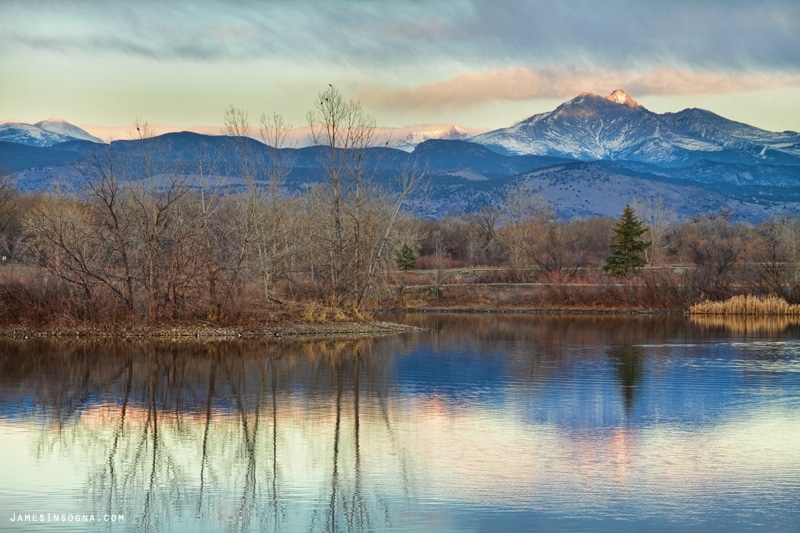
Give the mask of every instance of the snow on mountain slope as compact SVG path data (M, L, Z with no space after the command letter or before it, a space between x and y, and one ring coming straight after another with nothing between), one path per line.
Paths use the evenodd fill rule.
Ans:
M82 140L99 143L104 142L100 139L93 136L84 130L58 117L53 117L39 122L33 125L45 131L67 138L66 140Z
M48 147L63 142L77 140L83 140L98 143L103 143L103 141L91 135L87 132L61 119L51 118L34 124L16 123L11 122L0 125L0 141L9 142L39 147Z
M398 130L399 135L394 140L389 143L389 146L409 152L413 151L416 146L428 140L464 140L474 135L475 131L470 131L457 125L420 127L409 130L403 129Z
M800 156L800 134L793 132L773 133L723 118L710 112L698 109L690 109L675 113L658 114L646 109L621 89L605 97L585 92L550 112L535 115L511 127L496 130L468 139L501 153L510 154L531 154L573 158L585 161L598 160L629 160L663 164L681 164L717 152L717 159L755 162L759 157L767 162L780 163L781 155L769 152L781 152L793 158ZM743 154L733 154L728 151L737 151Z

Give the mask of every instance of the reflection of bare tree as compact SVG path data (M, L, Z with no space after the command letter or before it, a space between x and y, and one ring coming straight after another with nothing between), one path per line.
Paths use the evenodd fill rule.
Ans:
M334 437L331 482L331 490L330 503L328 513L328 531L337 531L337 519L336 515L337 507L337 496L338 478L339 456L341 416L342 383L341 364L336 364L336 377L337 385L336 392L335 415Z
M247 401L247 381L241 367L232 375L231 360L226 358L224 362L227 379L240 421L242 436L235 441L243 448L239 451L245 460L244 484L237 513L239 524L243 530L247 530L250 526L252 505L256 497L256 458L255 441L258 428L258 409L253 415L249 411ZM236 363L242 364L242 358L232 360ZM259 397L256 401L256 407L261 402Z
M200 470L200 487L196 513L198 517L203 506L203 496L206 483L206 471L208 464L208 444L209 432L212 421L212 400L214 396L217 365L218 361L215 359L211 361L211 366L209 374L204 428L202 440L202 446Z
M374 521L379 518L385 518L388 514L388 508L378 495L364 489L362 475L361 438L361 374L366 364L360 350L356 349L352 356L345 358L337 358L334 363L336 379L336 392L334 408L333 449L330 483L330 494L327 501L327 512L325 522L325 531L358 531L374 529ZM351 389L352 403L352 441L347 441L344 427L347 418L344 411L346 389ZM352 449L352 463L347 465L349 474L346 481L341 479L343 466L349 458L341 452L345 444ZM387 426L391 432L391 422L387 419ZM397 451L402 454L403 449Z
M275 369L275 359L270 357L270 365L272 409L272 480L271 493L272 513L269 514L274 518L274 524L276 528L282 516L281 508L279 503L278 488L278 448L277 444L278 440L278 411L277 407L278 403L277 377Z
M569 350L562 338L585 344L616 347L605 353L616 375L627 412L631 412L643 374L643 355L637 339L668 340L674 336L675 322L665 317L621 320L605 317L588 318L447 316L440 318L436 333L389 340L329 340L312 343L272 343L265 341L184 345L127 342L89 346L65 343L50 347L43 344L19 357L24 344L0 357L0 394L9 394L8 383L21 383L37 397L37 410L59 429L42 433L42 455L57 446L84 455L89 467L89 492L110 513L124 512L135 519L142 530L162 530L164 522L193 521L216 524L213 529L232 531L274 530L347 531L379 528L393 521L398 498L409 503L415 472L414 442L409 442L404 419L407 413L396 392L386 387L392 380L394 354L436 343L443 349L460 337L459 346L482 356L491 345L505 351L506 371L535 376L530 385L532 391L575 357L603 357L603 350L588 355ZM297 494L297 471L306 471L316 482L315 490ZM389 490L376 481L375 472L390 469L395 483ZM385 448L386 465L375 465L375 445ZM298 519L297 499L305 501L309 512ZM706 335L697 327L691 335ZM190 509L188 517L177 509ZM97 351L104 353L99 365Z
M301 529L339 531L368 529L389 518L389 504L364 478L363 447L363 420L366 412L377 417L406 469L408 458L402 440L394 433L392 399L383 391L391 370L394 346L385 355L377 340L333 340L321 342L272 344L260 341L179 346L170 343L118 342L87 344L63 342L9 343L0 340L0 399L6 405L15 394L33 394L36 398L35 416L47 423L39 438L40 457L49 455L57 448L87 463L88 493L96 509L111 514L121 513L142 532L169 529L167 524L190 520L216 523L213 529L237 531L298 529L297 514L286 511L294 495L285 489L281 471L289 471L297 453L297 437L303 435L309 450L327 471L318 518L309 520ZM330 413L333 433L325 437L313 421Z
M360 385L360 371L362 359L360 353L357 351L354 369L354 383L353 387L354 403L354 449L355 457L354 488L352 496L352 507L354 510L354 519L351 529L356 528L361 529L365 526L369 527L368 515L362 491L360 441L360 415L359 411Z
M120 441L125 429L126 415L131 393L133 374L133 360L128 358L127 373L127 377L120 410L119 421L115 430L107 464L108 464L108 476L110 487L117 487L117 482L115 464L115 460ZM107 502L106 509L113 509L113 502L114 490L107 490Z

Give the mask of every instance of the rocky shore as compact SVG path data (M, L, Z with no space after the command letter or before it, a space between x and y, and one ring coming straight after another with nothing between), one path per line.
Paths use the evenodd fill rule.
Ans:
M73 327L64 327L39 330L20 326L0 329L0 336L8 338L24 339L36 337L61 338L150 338L184 340L229 340L241 338L307 339L326 338L342 338L389 335L422 330L417 327L383 321L364 321L358 322L307 323L292 322L266 325L254 328L244 328L209 326L200 324L190 325L172 325L160 327L89 328Z

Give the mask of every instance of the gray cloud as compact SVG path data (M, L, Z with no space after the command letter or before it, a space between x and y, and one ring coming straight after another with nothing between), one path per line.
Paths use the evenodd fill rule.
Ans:
M152 58L209 61L278 57L299 61L321 60L337 65L362 65L373 68L436 62L453 62L493 69L514 65L537 67L554 64L572 68L617 69L645 69L657 66L735 71L796 71L800 66L800 39L797 24L800 19L800 1L690 0L607 0L603 2L575 0L521 2L508 0L382 2L376 1L248 1L163 2L152 0L96 2L92 1L12 0L4 2L4 15L0 24L0 52L22 48L86 54L113 53Z
M621 0L546 2L516 2L509 0L500 0L492 3L475 2L475 12L463 24L463 38L492 43L495 48L514 58L536 62L538 57L547 56L545 63L557 60L562 64L591 63L602 68L636 67L640 62L703 67L743 69L757 66L761 68L796 68L800 63L800 38L795 28L800 16L800 3L784 1L749 2L736 0L671 0L625 1Z

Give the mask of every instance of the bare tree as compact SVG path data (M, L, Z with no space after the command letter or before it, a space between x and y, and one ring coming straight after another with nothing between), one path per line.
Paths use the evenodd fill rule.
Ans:
M745 226L731 224L726 212L720 214L698 217L682 225L678 234L679 245L689 262L694 265L691 275L691 283L697 293L720 298L731 296L731 287L734 282L744 248L745 236Z
M0 260L5 261L9 261L13 259L21 237L19 202L20 196L19 192L14 185L15 180L15 176L11 174L3 174L0 169L0 256Z
M374 182L382 152L375 149L377 142L375 120L364 111L358 102L345 100L336 88L331 85L321 92L307 116L313 143L317 148L326 178L317 197L323 202L318 205L316 222L310 231L322 260L317 262L321 267L321 277L333 298L347 298L358 308L379 273L391 261L392 248L389 244L402 207L421 178L422 173L413 171L401 173L400 192L392 196L380 190Z
M250 280L260 279L263 285L265 298L272 300L276 281L287 275L291 264L295 241L291 234L296 226L290 221L294 213L289 208L290 203L282 192L283 181L288 174L294 161L282 149L291 128L280 114L262 115L259 133L263 144L252 139L247 113L232 106L225 111L224 123L237 151L239 173L244 181L245 189L243 194L234 198L235 207L229 212L232 223L229 241L233 246L230 257L228 281L225 286L223 301L227 302L233 294L233 288Z
M756 291L764 293L773 294L790 301L800 298L796 274L796 263L794 255L795 236L791 226L791 220L769 220L755 228L755 238L751 240L747 248L748 252L746 264L751 273L752 282Z
M529 265L533 249L542 237L544 229L554 220L555 213L551 205L543 195L532 190L529 183L521 182L507 191L504 206L501 213L501 223L500 236L509 252L509 257L512 267L519 268Z
M84 308L91 306L94 300L96 284L102 280L95 268L97 255L86 232L86 228L90 226L87 211L83 205L73 199L58 195L52 194L42 198L24 219L24 227L29 236L33 258L37 264L72 288L77 288L84 303Z
M96 153L84 164L77 167L83 178L87 196L87 206L94 222L91 227L94 228L93 237L99 244L107 249L107 263L100 268L103 272L102 276L107 282L113 293L120 297L126 310L131 314L134 309L134 273L132 253L132 223L124 204L124 194L117 172L115 160L110 147L102 153Z
M126 192L130 215L136 228L136 244L141 255L142 278L148 299L148 314L155 317L163 310L181 305L179 291L183 286L182 282L187 268L192 276L196 273L195 265L185 261L189 258L183 247L197 226L186 223L186 212L178 216L181 201L191 189L189 177L171 168L169 154L160 153L154 142L155 130L146 122L138 121L130 132L137 148L136 159L129 161L125 172L132 172Z
M235 198L235 207L228 213L233 219L233 230L229 235L231 250L229 265L229 273L222 295L222 305L226 304L230 299L234 289L243 283L243 271L247 266L251 249L255 247L254 241L259 230L260 220L263 215L263 198L256 181L261 166L261 158L252 145L251 132L248 115L244 110L230 106L224 113L224 125L237 150L238 169L246 187L244 195Z
M360 211L365 187L370 187L375 168L367 168L366 149L374 145L376 137L375 120L364 111L358 102L345 100L336 88L331 85L319 94L312 111L307 114L313 143L319 148L320 160L327 177L323 186L329 199L326 209L331 226L317 228L316 237L326 243L325 254L328 258L325 274L333 296L352 295L359 290L351 275L362 267L363 251L359 246L361 238L361 222Z
M664 206L663 196L655 198L649 196L642 199L632 199L630 206L645 225L647 230L643 238L648 242L652 243L650 247L645 250L645 258L650 265L655 264L662 254L668 235L672 231L677 222L677 216L674 211Z
M276 281L288 275L291 270L296 248L296 210L292 209L292 202L282 192L283 185L294 163L294 157L284 150L292 126L286 122L283 116L277 113L262 114L260 131L261 139L267 147L269 156L266 169L268 183L263 199L266 210L265 215L259 228L258 254L262 279L266 298L272 298Z
M500 210L490 206L485 206L477 212L468 213L465 218L470 228L470 237L469 242L470 258L473 264L480 262L489 263L496 263L503 260L504 244L497 238L498 226L501 216Z

